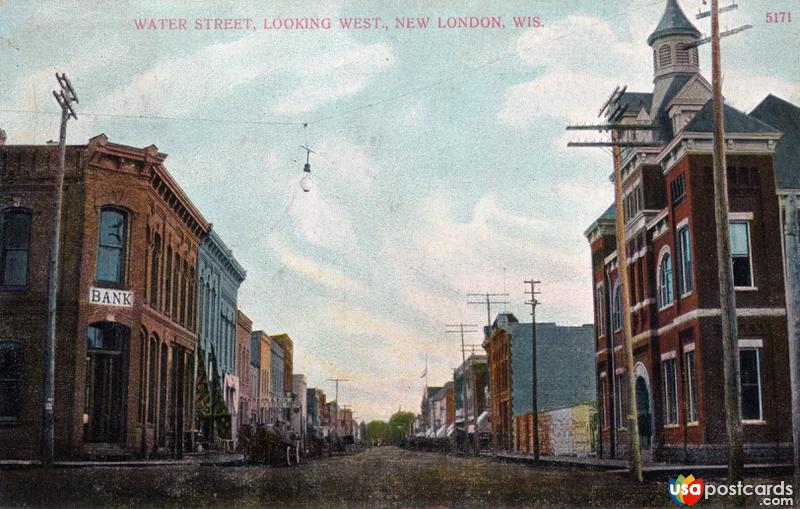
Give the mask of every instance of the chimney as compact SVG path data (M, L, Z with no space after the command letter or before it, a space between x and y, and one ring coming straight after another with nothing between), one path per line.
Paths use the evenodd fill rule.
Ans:
M1 128L0 129L0 146L5 145L7 139L7 135L6 131Z

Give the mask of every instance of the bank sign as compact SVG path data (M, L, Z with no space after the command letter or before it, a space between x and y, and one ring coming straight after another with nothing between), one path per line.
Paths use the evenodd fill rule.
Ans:
M133 291L113 289L90 287L89 292L89 303L106 306L125 307L133 307Z

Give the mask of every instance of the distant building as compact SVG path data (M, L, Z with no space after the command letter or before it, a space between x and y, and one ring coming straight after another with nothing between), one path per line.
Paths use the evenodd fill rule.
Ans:
M591 420L596 396L594 376L589 376L594 365L593 325L559 326L553 323L537 323L537 402L540 425L539 429L540 451L545 454L565 454L586 455L591 452ZM533 443L532 410L533 381L532 376L531 323L519 323L513 314L503 313L498 315L491 330L487 330L486 347L490 362L492 413L495 448L531 452ZM569 423L552 418L551 413L561 409L567 409ZM561 437L562 443L554 443L555 437Z
M235 438L237 424L231 420L238 411L239 385L240 381L236 371L237 317L237 299L239 287L246 277L246 273L214 229L211 230L200 246L198 261L197 280L198 295L197 304L197 325L201 348L205 361L205 369L209 382L213 382L213 375L219 377L221 394L213 394L214 388L210 389L212 398L222 397L227 408L227 423L221 431L222 423L215 427L215 434L220 434L225 438ZM174 253L175 265L181 263L179 253ZM208 426L209 420L203 420L202 425ZM182 270L188 270L184 260ZM205 435L211 431L206 429Z
M270 401L270 423L280 421L286 423L290 422L289 411L290 413L293 384L292 375L292 366L293 346L290 337L286 334L270 335L271 344L270 379L269 393Z
M464 429L465 420L468 432L474 432L474 427L479 416L486 410L485 387L487 380L487 359L486 355L472 354L455 371L454 389L455 421L457 428ZM463 401L466 392L466 405Z
M253 394L255 403L256 424L263 425L269 423L270 399L270 391L271 369L272 361L271 356L272 350L270 337L263 331L259 330L251 332L251 364L256 370L255 376L250 387L255 389Z
M434 420L434 403L436 394L443 388L441 387L428 387L426 386L423 391L423 397L420 410L422 431L428 436L433 436L437 429Z
M252 322L242 311L237 311L236 326L237 353L236 366L236 371L239 382L239 404L234 421L237 429L244 425L250 425L255 424L255 409L258 401L254 397L252 384L254 373L258 374L253 368L251 362L251 344Z

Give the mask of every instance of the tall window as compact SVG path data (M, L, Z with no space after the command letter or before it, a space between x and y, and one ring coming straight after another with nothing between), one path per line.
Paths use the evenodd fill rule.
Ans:
M679 287L679 293L683 294L687 293L693 289L692 268L692 252L690 232L688 226L684 226L678 232L679 271L678 279Z
M598 409L599 423L602 429L608 426L607 420L606 409L606 393L607 389L606 376L602 376L599 379ZM605 373L600 374L605 375Z
M659 266L659 283L658 287L659 307L662 308L672 304L674 300L673 281L673 276L672 261L669 252L665 252L662 257Z
M670 191L673 208L677 207L684 202L686 198L685 181L685 177L683 173L680 173L670 184Z
M178 309L180 305L179 298L180 271L181 267L181 262L179 254L175 253L173 270L172 293L172 301L171 314L174 321L178 321Z
M172 283L172 250L171 246L168 246L166 252L165 281L165 287L164 294L165 296L164 311L166 314L170 314L171 304L171 299L172 291L171 293Z
M597 325L598 335L605 335L605 311L603 303L604 302L603 297L604 292L601 284L596 290L596 321Z
M25 286L27 282L28 257L31 217L30 212L25 209L13 208L4 211L0 225L0 286Z
M153 238L151 269L150 294L151 301L150 302L153 307L158 307L159 300L160 278L161 243L161 238L159 234L155 233Z
M184 259L183 266L181 282L180 298L181 300L179 316L179 321L182 325L186 325L186 311L189 305L187 301L187 286L189 274L188 268L188 264Z
M662 360L664 401L664 414L665 424L677 424L678 420L678 399L676 369L676 358Z
M742 341L739 348L740 360L741 402L741 409L742 419L746 421L751 420L763 420L762 385L760 364L761 352L761 347L756 345L743 347L742 343L751 343L748 341Z
M102 282L120 284L124 283L125 266L126 226L126 213L113 209L102 209L100 217L100 233L97 260L96 279Z
M750 243L750 226L748 222L744 221L730 222L730 234L731 252L733 265L734 287L749 287L753 285Z
M695 356L694 351L685 352L684 359L686 372L688 400L689 405L688 412L688 422L698 422L698 416L697 392L696 379Z
M0 422L16 422L19 416L22 404L22 380L23 366L22 345L14 341L0 341Z
M158 392L157 393L158 353L158 341L154 335L149 342L148 393L147 422L152 424L155 423L156 415Z
M614 331L618 331L622 329L622 309L621 286L618 280L614 287L613 298L612 321Z
M191 268L189 274L190 274L189 279L188 298L187 321L189 329L195 331L195 305L196 307L195 298L195 291L196 285L194 268Z
M626 427L627 423L626 406L623 376L623 373L617 373L615 376L615 393L617 419L616 419L617 427L622 428Z

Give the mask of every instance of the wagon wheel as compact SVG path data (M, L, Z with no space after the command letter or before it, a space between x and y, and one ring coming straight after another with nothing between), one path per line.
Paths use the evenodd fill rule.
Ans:
M295 452L296 460L296 464L300 465L300 444L301 443L297 442Z
M287 446L286 449L286 458L287 466L291 466L291 446Z

